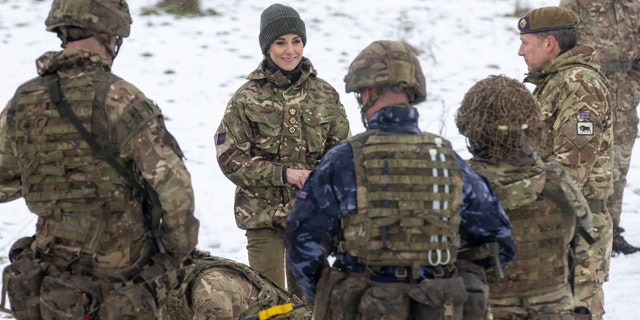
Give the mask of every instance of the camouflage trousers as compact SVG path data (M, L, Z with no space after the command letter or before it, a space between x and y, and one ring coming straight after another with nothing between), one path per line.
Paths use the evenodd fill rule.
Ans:
M614 138L613 155L614 159L613 178L614 184L613 189L613 193L608 200L608 209L612 217L614 226L619 226L624 189L627 183L626 177L629 169L631 156L633 147L638 134L638 125L639 121L638 116L637 107L640 100L640 71L634 70L627 72L613 72L605 73L611 84L611 97L612 109L614 114L613 129Z
M262 228L264 229L248 229L245 234L248 242L247 246L249 265L253 268L262 273L282 288L286 288L290 294L294 294L299 297L304 297L303 292L296 286L296 279L286 266L285 260L284 231L273 229Z
M593 216L593 228L591 234L596 241L590 246L588 252L589 256L587 266L581 265L577 265L574 273L574 298L576 307L583 306L591 311L594 320L602 319L605 312L604 307L604 297L603 286L604 282L608 281L610 261L612 250L612 223L611 216L606 212L592 212Z
M515 294L502 298L490 298L491 312L494 320L527 320L531 319L544 320L569 320L574 319L573 313L574 307L574 300L571 287L569 283L559 285L554 288L545 288L536 293L532 292L524 294Z

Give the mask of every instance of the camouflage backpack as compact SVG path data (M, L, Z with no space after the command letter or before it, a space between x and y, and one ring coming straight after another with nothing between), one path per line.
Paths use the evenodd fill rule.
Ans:
M207 252L196 251L192 256L190 263L187 267L186 276L181 286L175 290L171 291L169 301L162 311L162 319L167 320L193 319L192 304L193 299L192 292L194 284L205 276L208 271L213 269L222 270L233 272L239 275L236 279L240 279L253 286L258 290L257 303L242 312L241 320L250 315L257 314L262 310L274 306L291 302L298 306L304 303L297 296L289 297L288 293L264 275L244 264L228 259L220 257L212 256ZM304 309L297 309L289 314L288 319L309 319L310 317Z

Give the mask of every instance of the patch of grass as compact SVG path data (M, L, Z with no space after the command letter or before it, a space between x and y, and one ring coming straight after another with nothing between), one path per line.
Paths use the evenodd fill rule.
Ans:
M177 1L163 0L152 6L144 7L141 12L141 15L145 16L154 15L158 15L166 13L181 17L191 17L214 16L222 15L214 9L201 10L198 1Z

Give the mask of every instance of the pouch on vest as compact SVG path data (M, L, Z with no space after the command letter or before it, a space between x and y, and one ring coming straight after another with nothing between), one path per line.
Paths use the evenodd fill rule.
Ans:
M358 306L362 296L369 286L369 281L364 273L352 273L339 271L338 269L331 268L328 273L329 283L327 288L329 291L325 293L321 293L318 297L320 300L315 301L314 319L319 320L331 320L354 319L358 312ZM322 301L322 297L325 297L326 301Z
M312 302L314 307L313 313L316 320L321 320L328 319L326 316L328 312L326 306L328 306L331 294L333 287L333 283L330 278L330 275L332 268L326 265L321 269L321 274L318 281L316 285L316 290L315 301ZM347 275L343 275L343 277Z
M393 283L386 283L371 281L370 283L371 287L365 292L361 299L359 306L359 311L366 320L370 318L377 319L402 320L411 318L411 298L406 294L411 290L412 284L399 282ZM419 317L416 319L428 319Z
M428 320L459 320L463 319L463 310L465 302L469 299L464 282L460 277L445 279L426 279L413 287L407 294L417 303L415 319Z
M489 286L486 277L486 273L484 268L472 262L461 260L456 260L456 268L459 276L464 282L468 298L464 305L464 319L485 319L488 312L489 298Z
M98 318L102 320L116 320L125 319L148 320L155 320L158 310L153 294L148 290L146 286L140 285L129 285L115 290L108 295L99 311Z
M23 254L11 264L6 267L3 272L3 286L6 286L11 307L12 314L17 320L26 319L41 319L40 314L40 288L44 275L44 271L39 261L30 258ZM4 287L2 299L4 303Z
M184 298L184 293L180 290L175 290L171 292L172 296L168 300L162 310L162 320L185 320L192 319L193 315L190 307L185 297Z
M151 259L154 262L150 265L145 267L134 279L134 283L139 284L143 284L148 287L149 291L155 294L159 305L164 305L169 295L170 291L180 285L185 276L184 269L177 268L172 258L166 253L155 254Z
M43 319L82 319L87 315L97 311L103 301L100 286L89 278L75 275L65 271L59 274L44 277L40 291L41 295L40 311Z

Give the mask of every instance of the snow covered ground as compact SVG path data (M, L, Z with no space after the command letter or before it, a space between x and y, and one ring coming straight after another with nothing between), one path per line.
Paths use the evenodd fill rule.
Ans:
M261 60L258 38L260 12L272 2L256 0L202 0L202 9L218 13L195 18L178 18L168 15L141 16L142 9L154 5L157 0L129 0L134 22L131 33L114 64L113 72L133 83L159 104L168 119L167 124L185 152L195 191L196 213L201 222L199 247L221 256L247 263L245 232L237 229L233 216L234 185L222 175L215 158L213 136L229 98ZM468 159L464 138L458 132L453 120L453 115L466 91L477 81L491 74L502 74L521 80L527 67L517 53L519 42L514 11L518 7L557 5L557 0L420 0L370 1L362 0L286 1L280 2L294 7L306 23L308 41L304 52L318 70L320 76L335 86L340 93L344 93L343 78L351 61L361 49L373 41L382 39L405 40L422 50L420 58L427 81L428 101L419 105L422 129L444 135L451 140L459 153ZM18 85L36 75L34 61L42 52L60 49L56 35L45 31L44 21L50 6L50 0L0 0L0 108L9 100ZM607 320L637 319L635 292L640 284L640 254L612 258L610 281L605 284ZM7 264L6 254L14 239L34 233L35 218L21 199L0 205L0 269ZM640 168L637 161L640 157L640 147L636 147L625 193L622 221L629 242L640 245ZM342 94L341 99L347 110L353 133L364 131L353 95Z

